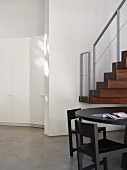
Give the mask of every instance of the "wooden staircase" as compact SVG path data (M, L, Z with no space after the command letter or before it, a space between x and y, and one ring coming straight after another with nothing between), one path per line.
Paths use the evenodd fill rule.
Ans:
M106 73L104 73L104 82L96 82L96 90L90 90L89 95L89 97L81 96L79 97L79 101L82 102L94 104L127 104L127 51L123 51L122 54L122 61L120 62L112 63L112 72Z

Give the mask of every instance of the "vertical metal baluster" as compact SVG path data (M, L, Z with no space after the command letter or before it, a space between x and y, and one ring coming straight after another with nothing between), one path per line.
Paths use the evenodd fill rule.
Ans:
M88 95L89 97L90 84L90 52L88 52Z
M93 45L93 90L95 90L95 75L96 77L95 70L95 62L96 52L95 47L97 46Z
M117 62L121 61L120 60L120 10L118 8L117 13Z

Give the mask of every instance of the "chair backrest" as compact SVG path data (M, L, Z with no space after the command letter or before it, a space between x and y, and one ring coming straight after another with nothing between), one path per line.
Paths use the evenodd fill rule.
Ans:
M72 129L72 120L76 119L75 112L79 110L81 110L81 108L76 108L78 109L67 110L67 115L68 123L68 127L69 141L70 155L71 156L73 156L73 152L76 151L77 151L77 147L73 147L73 143L72 134L76 134L76 133L75 129ZM80 120L81 122L81 119L77 119Z
M76 132L78 134L82 137L87 137L91 139L91 144L92 142L95 146L96 147L98 148L99 147L95 145L98 145L98 131L97 124L90 123L86 123L79 121L75 120Z
M71 120L76 118L75 113L77 111L82 109L80 108L76 108L78 109L67 110L68 121L69 120Z

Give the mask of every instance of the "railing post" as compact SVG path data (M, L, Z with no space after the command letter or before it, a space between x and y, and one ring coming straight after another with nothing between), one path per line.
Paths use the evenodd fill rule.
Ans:
M96 52L95 47L97 46L93 45L93 90L95 90L95 75L96 77L95 70L95 62Z
M82 76L83 72L83 56L84 55L80 54L80 96L84 95L83 94L83 89L82 91L83 85L83 80Z
M117 13L117 62L121 61L120 60L120 10L118 8Z
M88 95L89 97L90 84L90 59L91 55L90 57L90 52L88 52Z
M81 96L85 95L83 93L83 82L84 78L83 80L84 76L87 76L88 80L87 85L88 83L88 90L87 88L88 92L88 96L89 95L90 85L90 52L83 52L85 53L81 53L80 56L80 96ZM88 63L86 64L88 65L87 74L88 75L84 75L83 72L83 56L86 55L87 54L88 61L87 59Z

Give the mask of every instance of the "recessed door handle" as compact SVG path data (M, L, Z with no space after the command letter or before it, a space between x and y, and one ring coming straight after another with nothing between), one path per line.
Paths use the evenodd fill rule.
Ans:
M14 96L14 93L8 93L8 96Z
M45 97L45 94L42 94L39 96L44 97Z

